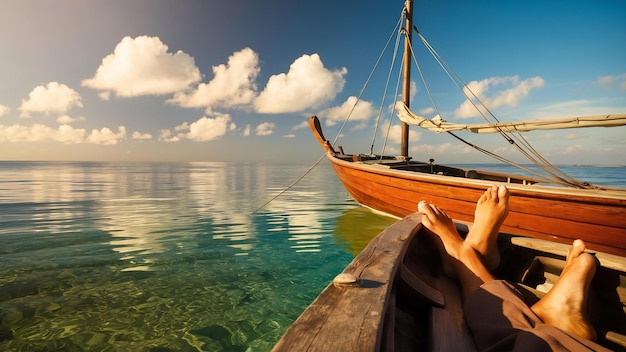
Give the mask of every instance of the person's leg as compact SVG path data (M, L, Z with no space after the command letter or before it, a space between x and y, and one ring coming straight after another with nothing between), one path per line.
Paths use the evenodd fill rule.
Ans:
M481 259L488 269L493 269L498 266L500 259L500 255L497 246L497 241L499 229L508 214L508 208L509 190L504 186L492 186L484 192L478 201L476 206L474 224L469 232L465 242L477 251ZM454 262L450 257L443 252L449 252L449 248L444 245L441 240L441 235L438 231L448 232L453 231L456 237L458 237L458 233L452 221L443 210L433 206L436 215L441 213L445 215L448 219L445 224L440 224L435 228L430 228L436 225L424 223L425 227L439 238L438 244L442 253L442 261L444 272L451 277L456 277L456 270ZM428 206L428 202L422 201L418 204L418 211L424 214L424 206ZM426 218L424 221L429 222Z
M595 257L587 253L583 253L585 246L581 240L576 240L567 258L566 265L559 279L552 289L535 305L529 307L518 297L520 315L530 314L551 327L558 328L554 332L546 331L547 336L539 337L545 341L560 340L570 341L565 345L558 341L557 346L581 345L579 340L568 338L569 334L591 340L596 339L595 331L587 319L585 314L590 284L596 269ZM423 216L422 224L440 239L451 265L454 269L463 289L464 299L468 304L464 310L478 309L478 317L485 316L481 313L494 307L485 306L475 293L485 293L489 297L501 297L490 293L492 289L498 289L498 285L507 288L505 281L497 280L481 260L480 253L460 237L452 220L445 212L436 206L421 201L418 207ZM516 331L533 330L534 325L522 318L510 322L511 331L504 331L506 336L516 336ZM472 331L481 329L483 318L478 318L479 324L473 324ZM490 336L491 332L478 331L481 335ZM510 288L505 291L514 296L514 289ZM566 335L559 335L558 331L564 331ZM497 305L502 309L503 300ZM532 333L521 337L536 336ZM501 326L497 331L503 331ZM524 313L525 308L529 313Z
M497 245L498 234L501 226L508 214L509 191L505 185L493 186L484 192L478 201L476 206L474 222L465 240L465 242L477 251L480 255L486 267L492 270L496 268L500 262L500 254Z
M479 288L483 283L494 280L495 278L484 265L477 251L472 247L466 244L457 231L453 221L443 210L432 204L423 201L418 204L419 211L423 214L422 222L425 227L439 238L447 255L447 257L442 253L451 269L454 271L460 282L466 299L474 290Z
M593 255L584 252L586 247L582 240L575 240L568 254L565 266L559 278L550 291L535 304L531 308L546 324L554 326L566 332L591 340L596 339L596 333L586 316L587 303L590 285L596 269L596 261Z

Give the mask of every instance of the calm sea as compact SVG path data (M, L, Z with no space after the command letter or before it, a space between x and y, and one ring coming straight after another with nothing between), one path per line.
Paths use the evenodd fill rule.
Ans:
M325 162L314 169L299 183L259 211L254 211L305 173L310 165L213 163L91 163L69 162L0 162L0 351L268 351L286 329L327 284L372 238L394 221L362 209L349 197ZM626 187L626 167L566 167L566 171L587 181Z

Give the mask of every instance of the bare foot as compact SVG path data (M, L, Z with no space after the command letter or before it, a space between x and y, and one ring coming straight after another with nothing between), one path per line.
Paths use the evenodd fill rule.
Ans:
M432 204L429 204L425 201L421 201L418 205L418 211L423 214L422 223L425 227L439 239L437 243L442 254L443 269L445 274L452 277L456 276L455 264L454 263L458 257L459 250L463 244L463 240L460 236L453 221L443 210Z
M565 266L559 278L550 291L535 304L531 308L546 324L554 326L566 332L591 340L595 340L596 333L586 316L588 293L590 285L596 269L596 261L592 254L584 253L585 247L583 240L575 240L568 254Z
M478 201L476 206L474 222L466 238L466 242L479 253L483 262L487 268L493 270L500 264L500 254L497 247L497 240L500 227L508 214L508 210L509 191L504 185L493 186L485 191Z

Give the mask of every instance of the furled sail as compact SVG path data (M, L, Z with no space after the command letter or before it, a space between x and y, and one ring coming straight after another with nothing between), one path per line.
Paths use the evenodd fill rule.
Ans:
M626 114L617 114L577 117L553 119L521 121L511 122L476 124L464 124L450 123L439 118L429 119L419 116L414 113L402 102L397 102L398 115L401 121L411 125L415 125L438 133L465 130L474 133L490 133L520 131L519 132L538 130L597 127L613 127L626 125Z

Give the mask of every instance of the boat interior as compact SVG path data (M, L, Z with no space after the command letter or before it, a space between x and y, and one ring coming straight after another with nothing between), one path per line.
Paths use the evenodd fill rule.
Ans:
M458 282L444 274L437 248L432 238L421 225L421 215L415 213L396 222L370 241L366 248L350 263L289 328L275 347L274 351L306 350L311 351L342 350L385 351L476 351L473 338L465 322L462 305L462 294ZM498 242L502 260L495 272L496 277L517 283L527 303L531 305L542 297L559 278L570 246L533 238L500 234ZM623 257L594 252L599 264L592 282L588 304L590 321L598 334L597 343L614 351L626 351L626 261ZM468 225L456 224L460 233L467 234Z
M444 176L448 176L472 179L478 179L488 181L509 183L529 185L539 183L545 183L545 181L531 176L524 176L481 170L467 169L436 164L432 158L427 162L410 160L408 157L403 159L398 157L388 156L367 155L363 154L359 155L343 154L343 149L339 146L339 153L334 156L345 161L361 162L365 164L376 165L394 170L398 170Z
M446 351L475 350L471 334L464 322L460 288L457 282L447 277L440 271L441 265L432 265L440 262L439 255L429 236L418 235L413 238L408 251L401 265L401 273L395 283L396 306L392 350L401 351L417 350ZM564 267L568 246L537 239L501 234L499 240L502 262L495 272L497 278L517 283L527 303L531 305L537 301L554 285ZM590 319L598 334L598 343L612 350L619 351L626 350L626 262L623 258L595 252L600 264L592 282L589 304ZM438 304L432 295L437 290L446 301L443 305ZM467 233L467 226L457 223L457 227L463 235ZM424 295L423 283L433 289L430 293Z

